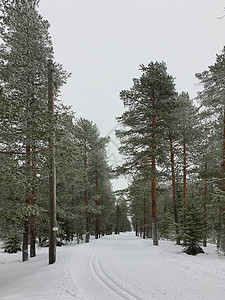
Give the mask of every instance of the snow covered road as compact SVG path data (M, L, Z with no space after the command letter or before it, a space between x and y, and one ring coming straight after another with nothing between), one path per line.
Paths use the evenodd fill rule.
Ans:
M41 299L52 300L56 299L65 300L75 299L80 300L116 300L120 299L133 300L150 300L155 299L160 300L180 299L225 300L225 258L217 256L215 246L211 245L205 249L206 253L196 256L192 256L182 253L182 248L167 241L161 241L158 247L152 245L152 241L135 237L133 233L124 233L119 235L105 236L98 240L93 240L88 244L73 245L57 248L57 263L49 267L47 249L38 250L38 256L25 263L19 262L20 254L11 255L0 253L0 299L15 299L20 300Z

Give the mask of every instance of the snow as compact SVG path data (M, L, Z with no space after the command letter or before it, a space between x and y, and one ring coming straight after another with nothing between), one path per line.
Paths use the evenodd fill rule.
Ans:
M159 300L186 299L213 299L219 300L225 299L225 257L217 255L215 245L210 245L205 249L205 254L200 254L196 256L190 256L182 252L182 248L169 241L160 240L159 246L153 246L150 239L145 240L135 237L134 233L123 233L119 235L106 236L96 240L92 239L89 244L72 244L57 248L57 263L48 266L48 248L37 249L37 256L26 262L21 262L21 253L9 255L0 250L0 299L10 299L23 300L38 299L51 300L55 299L66 300L74 299L81 300L115 300L119 299L138 300L150 300L155 299Z

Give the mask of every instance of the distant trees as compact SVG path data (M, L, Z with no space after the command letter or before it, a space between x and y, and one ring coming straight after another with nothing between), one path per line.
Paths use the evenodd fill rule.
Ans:
M137 175L138 176L134 176L132 183L129 188L128 197L128 198L131 202L130 208L130 212L132 216L132 222L133 228L137 237L138 235L142 236L142 233L144 239L148 237L152 237L152 228L150 210L150 202L149 200L151 196L151 191L149 183L149 178L146 179L142 177Z
M131 231L131 224L129 219L128 218L128 207L126 202L126 198L120 195L119 195L116 200L115 214L114 218L115 218L114 222L115 226L115 231L114 229L115 234L119 234L121 232Z
M109 227L110 214L111 215L115 200L110 182L110 174L111 170L107 163L106 150L106 146L108 142L108 138L101 137L97 126L93 124L89 121L81 118L77 120L75 129L77 134L77 143L80 150L81 160L82 179L83 183L80 186L80 190L78 195L86 215L84 222L86 235L85 240L88 243L91 232L95 234L95 238L97 238L102 234L104 235ZM112 228L110 230L112 233Z

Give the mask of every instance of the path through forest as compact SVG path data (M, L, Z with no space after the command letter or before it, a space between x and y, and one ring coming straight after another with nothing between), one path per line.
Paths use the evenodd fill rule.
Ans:
M15 299L19 300L42 299L52 300L56 299L65 300L75 299L80 300L115 300L119 299L136 300L202 299L220 300L225 299L225 258L217 256L215 246L211 245L205 249L207 253L196 256L189 256L182 252L182 248L170 242L160 240L159 246L153 246L151 240L145 240L135 237L133 233L123 233L119 235L106 236L96 240L91 240L90 244L69 245L57 249L57 263L53 265L48 265L47 249L38 249L38 256L24 263L20 262L20 254L10 255L0 252L0 299Z

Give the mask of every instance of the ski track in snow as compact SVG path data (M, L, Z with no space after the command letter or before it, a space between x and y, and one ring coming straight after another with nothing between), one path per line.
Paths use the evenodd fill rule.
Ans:
M95 277L101 282L115 295L120 299L129 300L140 300L142 299L134 295L130 292L126 290L121 286L114 281L110 276L105 273L99 262L99 258L101 250L104 244L100 244L95 250L92 255L91 259L90 264L91 269Z
M19 261L21 254L9 255L0 250L0 300L29 300L33 299L52 300L178 300L225 300L225 258L217 256L215 245L210 245L204 249L207 253L193 256L182 253L182 248L171 242L160 240L158 246L152 246L152 240L145 240L135 237L133 232L117 235L106 236L96 240L92 239L89 244L71 244L57 249L57 263L48 266L48 249L39 249L36 257L24 263Z
M176 293L171 290L169 291L167 287L159 278L158 273L162 271L151 267L151 273L153 274L146 273L144 280L139 279L137 272L137 266L134 259L129 260L129 264L123 265L122 268L116 267L116 273L113 273L114 281L110 276L106 275L106 273L99 263L99 258L101 249L99 249L97 253L96 263L100 271L97 275L102 274L108 279L109 279L113 286L117 286L121 291L122 299L136 299L140 300L147 299L145 300L154 299L166 299L170 300L174 299L180 299L181 295ZM115 280L119 281L119 276L122 277L123 286L124 284L124 276L126 279L127 289L118 284ZM133 284L135 287L134 291L138 291L141 296L135 295L129 291L132 287ZM132 246L126 249L126 256L129 257L129 250L132 258ZM107 252L110 250L104 242L101 248ZM137 244L142 241L138 238L130 236L131 241L136 239ZM118 259L112 256L111 260L123 262L125 259ZM138 249L134 249L137 253L138 256ZM104 258L104 254L100 256ZM116 248L113 252L116 253ZM184 296L183 299L187 299ZM106 261L110 258L108 257ZM134 278L134 274L136 275ZM131 280L132 285L130 283ZM95 256L96 254L92 255ZM122 241L122 235L121 238ZM121 277L120 281L121 282Z

